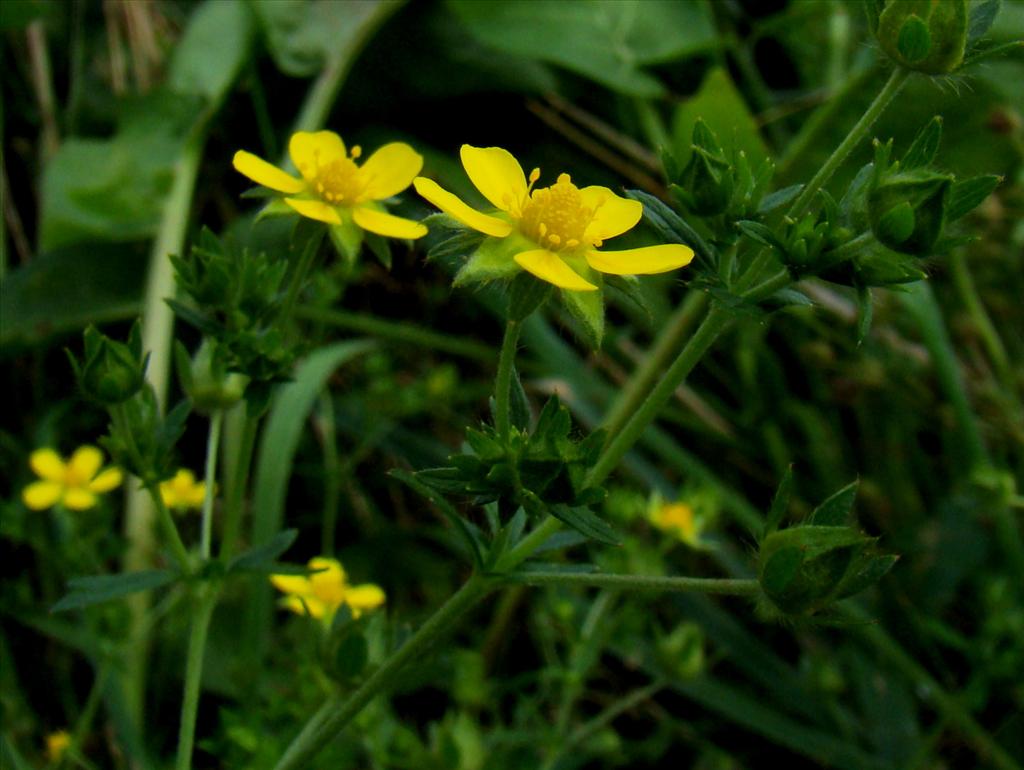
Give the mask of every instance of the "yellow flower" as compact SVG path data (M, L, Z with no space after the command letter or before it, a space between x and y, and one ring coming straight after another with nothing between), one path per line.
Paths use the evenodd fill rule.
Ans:
M396 195L407 188L422 168L423 158L407 144L398 142L388 144L375 151L361 167L355 162L361 155L361 147L355 146L348 150L340 137L331 131L299 132L292 136L289 145L290 157L302 176L297 178L249 152L237 151L232 161L235 169L258 184L284 194L283 202L303 216L332 225L355 225L363 230L389 237L415 239L427 234L427 228L418 222L388 214L379 202Z
M206 482L197 482L193 473L187 469L179 469L173 478L161 482L159 487L162 500L167 507L179 511L202 508L206 491Z
M45 738L47 760L51 763L59 762L71 743L71 736L69 732L65 730L60 730L49 734Z
M308 562L309 570L319 570L308 576L298 575L272 575L270 579L273 585L287 595L281 601L282 606L298 614L308 614L329 626L338 608L343 604L348 606L354 619L365 611L377 608L386 602L385 592L378 586L373 584L349 585L342 565L335 559L324 557L315 557Z
M120 468L110 467L101 470L104 458L102 452L95 447L87 445L77 448L67 463L55 450L48 448L38 449L31 454L29 461L31 467L41 480L30 484L21 492L24 505L34 510L46 510L59 502L65 507L72 510L84 510L94 507L98 501L97 495L113 490L123 482Z
M667 533L675 536L683 542L692 545L698 545L699 541L700 528L697 523L693 506L683 502L668 503L660 501L651 506L649 517L652 524L659 529Z
M515 238L512 258L519 267L560 288L575 291L593 291L598 289L592 271L616 275L635 275L667 272L688 264L693 258L693 250L683 244L661 245L617 251L598 251L604 241L627 232L639 222L643 209L639 202L618 196L606 187L594 186L578 188L564 172L551 187L533 189L541 170L534 169L527 180L520 164L508 151L497 147L483 148L463 145L461 149L462 163L471 181L497 211L486 213L477 211L430 179L418 177L413 181L417 192L441 210L466 226L497 239Z

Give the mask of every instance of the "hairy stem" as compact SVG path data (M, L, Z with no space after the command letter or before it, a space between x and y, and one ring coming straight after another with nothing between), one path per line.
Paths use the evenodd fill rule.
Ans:
M751 596L761 592L758 580L748 579L649 576L625 574L557 572L532 571L517 573L506 578L511 582L533 586L552 585L563 585L593 587L626 591L695 592L718 594Z
M197 603L193 609L192 621L188 644L177 754L176 770L190 770L192 757L201 684L202 669L207 636L212 615L217 601L218 593L215 588L207 586L197 599Z

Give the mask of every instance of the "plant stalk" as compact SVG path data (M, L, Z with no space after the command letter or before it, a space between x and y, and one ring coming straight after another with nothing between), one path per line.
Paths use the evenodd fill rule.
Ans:
M193 612L186 662L184 687L177 753L176 770L190 770L192 757L200 692L204 654L209 627L218 596L218 589L208 586L203 588Z
M200 553L203 560L207 560L211 557L213 505L215 495L217 466L219 447L224 415L223 410L217 408L211 415L208 436L204 476L205 491L202 509L202 516Z
M510 319L506 325L498 366L495 389L495 425L499 435L503 442L507 443L511 429L510 412L510 406L511 386L516 350L521 329L521 323Z
M510 582L532 586L561 585L591 587L629 591L694 592L713 594L752 596L760 592L760 583L753 579L746 579L649 576L626 574L617 574L531 571L514 574L505 578Z

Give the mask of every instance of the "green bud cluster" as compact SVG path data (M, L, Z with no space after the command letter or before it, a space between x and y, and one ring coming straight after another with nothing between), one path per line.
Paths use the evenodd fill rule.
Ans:
M91 326L84 332L84 360L80 363L73 356L69 356L81 391L87 398L105 406L112 406L126 401L142 389L148 356L142 356L141 325L137 322L133 325L127 344L114 341Z
M464 453L449 457L447 466L419 471L415 475L417 481L441 493L470 498L475 505L497 504L498 518L504 522L519 508L534 516L553 515L590 538L605 542L617 543L617 539L609 526L588 509L605 498L604 489L584 486L585 475L598 459L604 442L604 432L596 431L577 443L572 437L572 421L568 410L554 395L544 407L532 432L528 428L521 416L512 428L507 441L503 441L495 429L489 426L467 431Z
M879 553L876 548L877 539L866 535L852 524L852 511L857 489L856 482L838 491L816 508L804 523L783 529L777 529L788 505L789 475L776 496L765 532L759 543L759 580L772 612L788 616L809 616L826 609L835 602L861 592L881 579L895 564L897 556Z
M214 408L218 401L232 402L249 381L264 386L287 379L300 349L286 344L281 315L285 304L285 279L289 260L237 250L204 229L197 244L187 257L172 257L179 290L192 301L167 300L179 317L199 330L216 345L187 367L178 364L187 390L194 394L197 387L203 408ZM320 241L317 235L315 240L300 241L292 247L293 252L316 247ZM249 393L263 391L263 386Z
M680 170L676 161L667 151L663 152L662 158L672 197L687 212L703 218L722 216L730 222L752 216L763 198L774 172L774 165L768 160L753 170L744 152L740 152L730 159L712 131L703 120L697 119L693 129L690 159L685 168Z

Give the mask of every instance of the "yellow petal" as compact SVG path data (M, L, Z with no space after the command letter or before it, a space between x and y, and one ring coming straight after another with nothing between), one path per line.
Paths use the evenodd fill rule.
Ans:
M312 219L330 224L340 225L342 221L335 207L329 205L323 201L315 200L291 198L285 198L284 202L303 216Z
M311 593L311 586L308 577L303 575L293 575L275 574L270 576L270 581L275 588L287 594L296 595L303 595Z
M246 177L260 185L281 192L291 194L298 193L305 189L306 185L304 181L296 178L255 155L245 151L237 151L232 159L233 167Z
M308 567L312 570L321 570L309 576L312 594L330 608L336 608L343 600L345 591L346 575L342 565L337 560L325 557L315 557L308 562Z
M88 485L89 490L96 493L104 493L112 490L116 488L122 483L123 475L120 469L115 467L111 467L105 469L96 476Z
M68 474L76 481L84 485L94 477L103 464L103 454L99 449L93 446L86 445L76 449L68 464Z
M633 228L639 221L642 216L643 208L640 202L618 196L606 187L592 186L580 190L584 205L594 210L593 218L587 228L585 236L590 243L601 241L617 236Z
M529 272L541 279L553 284L559 288L577 291L591 291L598 290L596 286L587 281L574 271L568 264L555 254L545 249L538 249L520 253L514 256L514 261Z
M462 146L460 153L465 170L475 186L493 205L504 211L517 207L528 194L527 184L523 170L518 161L507 151L499 147L477 148L467 144Z
M426 227L418 222L392 215L366 207L358 207L353 210L353 220L357 225L365 230L388 237L414 239L426 235L428 231Z
M198 482L190 488L186 496L186 502L190 507L197 508L202 506L205 501L206 491L206 482Z
M604 273L619 275L641 275L661 273L673 270L686 265L692 260L694 253L689 247L679 244L669 244L617 251L603 251L591 250L586 253L586 259L592 268Z
M27 507L33 510L44 510L51 507L57 503L61 496L63 489L62 485L54 481L38 481L30 484L22 490L22 500Z
M299 615L308 615L318 619L323 617L326 612L326 607L318 600L312 597L291 595L283 598L279 601L279 605Z
M361 167L360 173L364 181L363 199L380 200L393 196L406 189L422 169L423 157L407 144L397 142L385 145L373 153Z
M293 163L307 182L316 178L318 166L322 166L346 157L346 149L344 143L338 135L329 131L298 132L291 137L289 144L289 152Z
M499 238L503 238L509 235L513 228L511 224L495 217L481 213L470 207L455 195L443 189L434 181L424 177L417 177L413 183L417 192L424 198L441 210L463 224L484 234Z
M94 507L97 502L97 496L87 489L74 487L66 489L63 496L62 502L65 507L71 510L78 511L85 510Z
M29 463L34 472L43 479L50 481L59 482L63 481L65 473L65 463L59 454L51 448L41 448L33 452L30 456Z
M374 584L362 584L348 588L345 594L345 603L349 605L353 610L373 609L385 603L386 599L384 591L378 586Z

